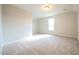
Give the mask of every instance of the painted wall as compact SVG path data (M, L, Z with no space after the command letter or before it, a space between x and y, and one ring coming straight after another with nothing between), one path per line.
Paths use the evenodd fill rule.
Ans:
M33 35L38 33L38 20L37 19L33 19L32 22L32 33Z
M77 38L79 41L79 12L77 12Z
M22 39L26 37L27 39L27 37L32 35L32 16L30 12L28 11L23 10L17 7L10 5L2 5L2 11L3 15L2 13L3 18L2 16L3 20L2 23L3 21L3 45L4 45L17 41L15 40L19 40Z
M55 21L53 22L55 23L54 26L54 31L50 32L48 29L48 19L50 19L50 17L38 19L40 20L38 21L39 23L39 27L38 25L39 29L39 31L38 29L39 33L46 33L58 35L64 36L68 37L77 38L77 32L76 34L77 30L77 14L74 12L65 12L67 13L63 13L58 15L53 16Z
M1 53L1 46L2 34L2 24L1 13L1 4L0 6L0 55Z

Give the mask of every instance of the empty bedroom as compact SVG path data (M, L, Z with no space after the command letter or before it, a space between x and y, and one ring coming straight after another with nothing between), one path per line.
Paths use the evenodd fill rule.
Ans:
M1 27L2 29L2 34L1 32L2 37L1 44L2 42L1 46L2 50L2 55L79 55L79 25L78 27L79 23L79 5L77 4L8 4L10 5L6 4L2 4L4 5L1 5L0 9L2 9L2 20L0 29Z

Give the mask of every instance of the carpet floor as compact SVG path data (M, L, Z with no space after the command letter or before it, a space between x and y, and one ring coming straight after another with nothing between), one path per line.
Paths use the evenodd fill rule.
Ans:
M15 42L7 45L3 47L2 52L3 55L79 55L79 41L78 43L77 39L70 38L57 36L45 35L37 35L39 36L34 36L34 37L22 40L18 41Z

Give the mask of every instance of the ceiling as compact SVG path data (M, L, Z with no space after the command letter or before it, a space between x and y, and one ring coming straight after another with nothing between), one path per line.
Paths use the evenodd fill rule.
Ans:
M51 4L52 8L50 11L45 11L41 9L41 6L43 6L43 4L15 4L14 6L21 8L25 10L27 10L31 12L32 14L33 19L37 19L38 18L51 16L55 15L66 12L73 11L78 11L79 9L79 5L67 4Z

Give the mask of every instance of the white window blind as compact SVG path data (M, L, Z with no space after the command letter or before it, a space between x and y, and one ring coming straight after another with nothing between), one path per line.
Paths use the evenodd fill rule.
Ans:
M48 27L49 31L54 31L54 18L50 18L49 20L48 18Z

